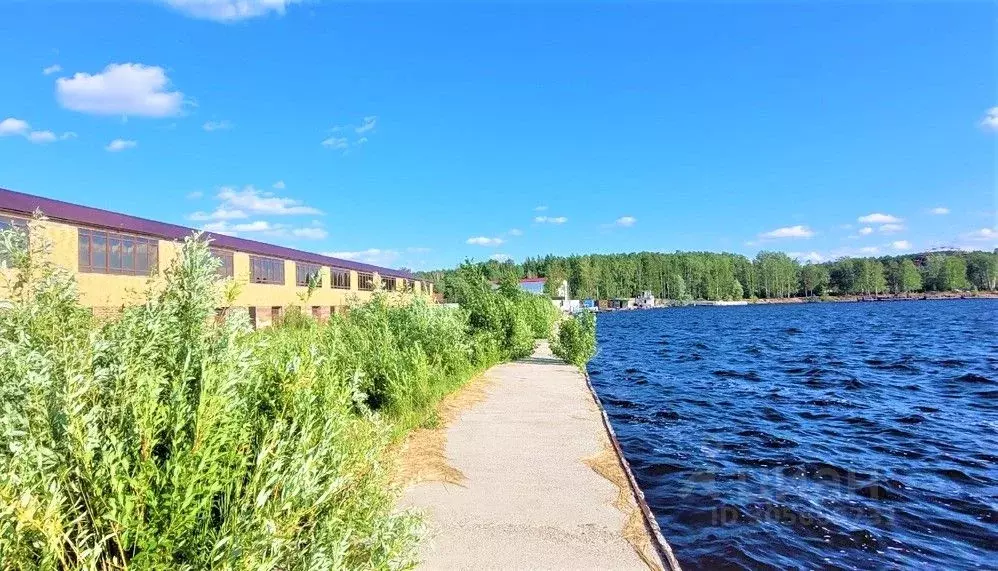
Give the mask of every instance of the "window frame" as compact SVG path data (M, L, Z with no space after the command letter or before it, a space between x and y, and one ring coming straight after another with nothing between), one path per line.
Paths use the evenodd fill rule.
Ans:
M398 282L398 278L391 276L381 276L381 286L382 290L389 291L397 291Z
M28 224L28 219L9 215L5 213L0 213L0 229L17 229L23 231L25 237L24 246L30 249L30 232ZM5 256L0 255L0 267L7 267L11 264L12 260Z
M372 291L375 289L374 274L365 272L357 272L358 280L358 290L363 291Z
M250 283L268 285L285 285L286 281L285 274L285 264L283 259L251 254L249 257L250 261ZM263 270L265 275L259 275L258 271L258 267ZM272 267L265 268L265 264Z
M322 265L307 262L295 261L296 271L296 286L301 287L308 287L309 283L308 282L311 275L317 275L317 287L323 287L322 275L321 271ZM309 271L303 272L303 270L311 270Z
M90 227L77 226L77 268L79 273L114 275L149 276L159 271L159 238ZM103 264L95 264L95 238L103 238ZM144 268L139 266L139 245L144 252ZM86 238L86 264L82 256L83 238ZM115 253L117 257L116 267L112 264ZM130 260L131 267L126 267L126 260Z
M351 286L351 281L350 270L334 267L330 267L330 284L333 289L344 289L349 290ZM340 280L341 276L344 280Z
M211 254L221 262L216 271L218 278L230 278L234 277L234 253L233 251L210 247Z

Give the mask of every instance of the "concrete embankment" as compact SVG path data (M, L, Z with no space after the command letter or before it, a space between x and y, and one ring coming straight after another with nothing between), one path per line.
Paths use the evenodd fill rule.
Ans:
M444 403L441 412L443 427L415 432L403 449L401 471L407 485L399 507L424 513L428 529L421 553L424 569L670 569L674 561L646 521L603 422L602 412L592 397L584 376L575 368L553 357L547 345L542 343L531 358L496 366Z

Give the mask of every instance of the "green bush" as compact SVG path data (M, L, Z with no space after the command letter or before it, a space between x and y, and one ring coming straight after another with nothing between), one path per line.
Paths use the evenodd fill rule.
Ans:
M489 355L485 362L475 361L479 365L489 365L498 360L514 359L528 356L532 353L535 339L549 337L559 313L549 299L524 292L519 287L514 276L505 276L497 287L487 279L481 267L466 262L457 270L448 283L461 307L467 314L469 327L473 335L483 346L474 352L478 355ZM487 343L483 337L492 338Z
M596 354L596 316L589 312L582 312L571 318L567 319L560 324L557 338L552 347L554 354L583 369L590 359Z
M523 293L523 299L521 303L523 304L525 317L531 329L534 338L541 339L551 339L554 327L561 314L557 307L553 304L551 299L546 296Z
M191 238L164 277L151 286L147 303L126 309L120 319L99 326L78 303L72 276L24 256L8 256L18 264L10 302L0 309L0 569L325 569L404 568L414 564L417 519L394 509L395 495L385 459L388 448L408 429L428 421L438 400L482 369L504 359L529 353L534 334L517 301L488 288L466 309L446 309L418 300L405 304L381 295L322 326L302 313L287 312L282 325L252 332L245 312L233 312L220 321L213 317L222 297L207 244ZM0 256L6 246L15 240L0 232Z

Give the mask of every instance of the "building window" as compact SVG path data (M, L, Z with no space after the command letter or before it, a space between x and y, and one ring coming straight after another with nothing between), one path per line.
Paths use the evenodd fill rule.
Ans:
M300 262L296 262L296 286L307 287L310 279L314 279L316 283L316 287L322 287L321 274L319 265Z
M350 289L350 274L349 270L344 270L336 268L330 268L331 284L333 288L342 289Z
M233 252L211 248L210 250L212 255L220 261L220 264L217 270L217 275L221 278L234 277L233 256Z
M284 261L279 259L256 256L250 256L251 275L250 281L254 283L283 285L285 283L284 272Z
M382 289L390 291L395 291L397 286L395 277L382 277L381 280Z
M158 267L158 240L104 231L81 228L78 231L78 260L80 272L134 275L148 275Z
M23 232L24 236L19 242L19 247L27 248L28 244L27 239L28 229L27 220L19 218L15 218L4 216L0 216L0 230L19 230ZM9 252L0 252L0 264L7 265L11 263Z
M374 289L374 279L373 274L367 273L358 273L358 290L371 291Z
M11 217L0 215L0 230L19 229L26 233L28 232L28 227L26 219Z

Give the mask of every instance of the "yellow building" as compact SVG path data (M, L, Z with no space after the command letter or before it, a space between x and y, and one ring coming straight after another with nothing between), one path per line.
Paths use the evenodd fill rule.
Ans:
M166 269L178 253L181 241L193 233L193 229L31 195L0 189L0 229L14 226L27 230L32 245L43 244L51 262L73 272L78 284L81 303L98 314L117 313L123 306L143 301L150 281ZM342 310L351 302L369 299L375 289L432 294L432 285L417 279L410 273L220 234L204 233L211 241L211 250L221 260L220 279L231 279L238 283L231 307L246 307L255 326L266 326L289 306L298 306L320 319ZM318 276L318 286L309 298L307 285L312 276ZM38 220L32 216L38 210L44 216Z

